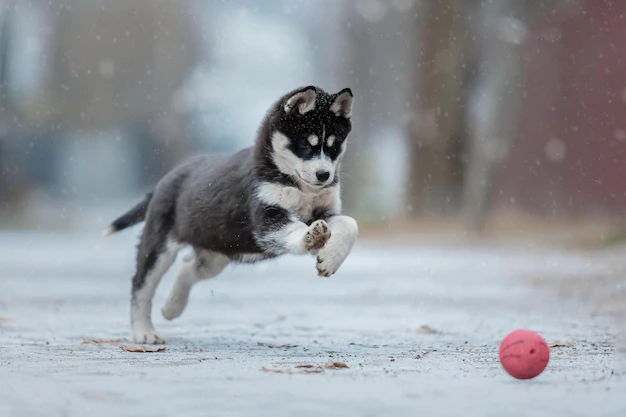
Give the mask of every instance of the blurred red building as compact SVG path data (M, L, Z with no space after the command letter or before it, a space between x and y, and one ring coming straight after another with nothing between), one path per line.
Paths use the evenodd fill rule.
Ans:
M626 1L588 0L574 9L543 17L529 39L525 55L526 87L518 131L500 176L499 201L502 205L512 204L521 209L527 209L549 215L620 214L626 206Z

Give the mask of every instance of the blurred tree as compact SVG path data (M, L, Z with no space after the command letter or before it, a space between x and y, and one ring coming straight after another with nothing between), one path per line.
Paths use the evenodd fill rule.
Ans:
M67 199L67 194L87 196L76 184L96 183L102 189L124 190L124 186L150 185L168 169L189 153L186 130L172 99L193 65L197 61L195 40L190 22L194 14L187 1L171 2L164 0L112 0L103 4L78 0L24 2L20 0L0 0L0 201L18 214L25 211L20 206L20 198L27 204L37 190L48 196L51 189L55 189ZM115 151L129 157L120 166L128 167L125 176L107 160L120 160ZM90 156L105 169L95 169L83 156ZM122 153L133 147L139 151Z
M417 49L417 72L418 80L415 84L415 96L417 100L416 114L410 128L410 181L408 193L409 210L417 214L440 214L458 210L463 182L464 165L463 156L466 141L465 102L467 59L465 13L467 6L465 0L446 0L434 2L424 2L416 22L421 32L415 45Z
M324 44L333 46L324 49L329 53L325 67L333 77L334 90L350 87L355 95L355 107L349 149L342 164L342 192L345 210L356 216L363 222L378 222L396 215L403 210L404 185L406 162L403 129L411 115L410 103L411 92L407 85L413 75L415 29L414 16L419 15L417 4L412 1L373 2L367 1L347 1L335 2L327 1L332 12L324 12L324 25L328 25L328 30L324 30Z
M434 2L423 2L416 24L422 31L415 44L418 57L417 62L415 92L417 107L410 131L411 162L410 185L408 196L409 207L418 215L457 213L461 209L469 228L479 231L484 227L492 190L499 165L506 157L510 143L515 135L524 86L522 53L534 18L541 14L548 14L562 5L577 0L509 0L487 1L461 0L442 0Z
M557 8L574 5L578 0L499 0L477 4L476 19L479 23L474 28L473 38L477 40L473 47L480 62L480 69L474 88L468 91L472 98L470 109L470 148L464 190L463 213L466 225L470 230L479 231L484 229L492 195L499 168L507 156L512 142L518 129L518 119L525 87L523 56L524 48L537 16L554 14Z
M510 142L513 138L523 90L522 47L528 35L526 23L526 13L530 2L522 0L501 0L496 2L488 2L477 12L480 23L475 29L478 41L475 46L481 61L481 69L475 86L471 108L471 136L469 154L469 162L467 168L463 209L466 225L477 232L484 228L496 169L506 156Z
M7 105L6 100L5 85L6 75L5 77L6 69L7 42L8 32L7 27L8 17L8 13L6 12L0 16L0 125L4 125L4 119ZM6 181L7 174L4 159L5 159L6 135L0 134L0 218L2 217L4 206L8 206L5 195L7 186Z
M15 211L19 205L19 201L23 194L20 189L23 185L23 181L19 180L20 173L11 162L10 157L12 143L9 142L14 138L13 129L16 122L15 114L7 90L8 57L9 53L12 18L14 14L13 8L8 3L4 3L4 9L0 11L0 218L12 214L10 211Z

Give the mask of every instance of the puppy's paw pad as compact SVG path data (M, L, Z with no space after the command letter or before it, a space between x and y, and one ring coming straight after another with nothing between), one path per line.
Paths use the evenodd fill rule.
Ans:
M310 226L305 236L305 241L306 249L309 251L317 250L323 247L331 236L331 233L327 223L323 220L317 220Z
M154 332L147 332L145 333L138 333L134 334L134 342L137 344L165 344L165 340L158 335Z

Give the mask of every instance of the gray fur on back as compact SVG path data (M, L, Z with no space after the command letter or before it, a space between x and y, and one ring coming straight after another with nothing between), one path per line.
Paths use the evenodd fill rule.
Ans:
M164 211L160 206L167 206L173 217L173 225L170 235L174 240L204 249L222 253L232 258L238 254L257 253L263 251L255 244L250 221L250 207L253 194L255 179L253 167L252 148L247 148L229 156L202 156L193 158L167 175L159 184L149 208L149 215L152 210Z

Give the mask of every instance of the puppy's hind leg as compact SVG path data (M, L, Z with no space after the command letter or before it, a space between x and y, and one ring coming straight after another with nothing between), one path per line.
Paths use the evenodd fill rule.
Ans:
M163 315L166 319L171 320L179 316L184 310L188 302L189 294L192 286L198 281L215 277L228 265L229 259L223 254L196 249L192 257L186 261L177 278L161 311Z
M165 342L155 331L151 318L152 301L157 287L162 278L174 261L180 247L177 243L167 241L167 230L160 225L154 228L152 220L148 218L139 246L137 262L137 271L133 279L131 305L131 324L135 343L162 344Z

